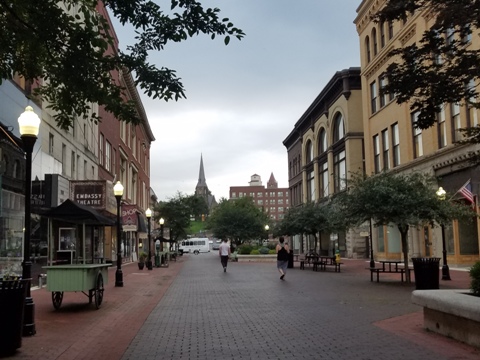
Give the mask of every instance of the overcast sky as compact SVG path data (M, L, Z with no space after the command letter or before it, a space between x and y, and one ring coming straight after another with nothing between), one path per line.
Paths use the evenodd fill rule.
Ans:
M186 100L168 102L153 100L142 94L143 103L155 138L151 151L151 186L159 200L168 200L179 191L187 196L193 194L198 181L200 158L202 153L207 185L217 200L228 197L230 186L247 186L252 174L260 175L265 186L272 171L280 187L288 187L288 171L287 152L282 142L289 134L300 117L336 72L360 64L359 41L353 22L360 0L210 0L201 2L204 6L221 8L220 18L227 17L247 34L243 40L232 39L229 45L225 46L222 38L211 39L207 36L199 36L178 44L171 44L150 59L159 67L165 66L176 70L186 89ZM121 49L125 44L125 29L115 26ZM160 4L169 4L166 0L156 0Z

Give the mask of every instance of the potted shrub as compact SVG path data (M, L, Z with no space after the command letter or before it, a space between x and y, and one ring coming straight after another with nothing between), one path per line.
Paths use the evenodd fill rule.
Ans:
M145 252L141 251L140 253L139 251L139 257L138 264L139 270L143 270L143 269L145 265L145 261L147 258L147 254Z
M469 271L470 279L471 277L471 284L470 288L472 293L476 296L480 296L480 260L473 265Z

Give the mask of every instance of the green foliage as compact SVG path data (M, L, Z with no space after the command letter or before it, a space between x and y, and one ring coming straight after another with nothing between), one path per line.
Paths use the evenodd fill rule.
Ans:
M147 260L148 254L146 252L140 251L138 257L139 255L138 261L141 263L145 262L146 258Z
M412 14L422 11L435 15L435 21L431 28L424 32L421 41L409 46L391 51L389 55L395 59L387 68L386 73L388 80L386 86L381 90L381 94L386 93L395 94L397 103L409 103L411 112L419 112L418 120L416 124L420 129L426 129L436 124L438 111L449 103L460 103L475 107L480 106L478 89L474 86L466 86L471 80L475 85L480 79L480 69L477 65L480 61L480 52L476 49L470 49L469 44L465 39L469 36L473 37L477 36L480 23L480 2L476 1L428 0L410 0L404 1L388 0L386 6L373 17L377 22L405 20ZM467 142L480 143L480 132L477 131ZM446 32L453 32L453 41L447 41Z
M270 249L268 253L269 254L271 255L276 254L276 250L274 249Z
M253 249L254 248L250 245L248 244L242 244L238 249L239 254L244 254L242 255L250 254Z
M480 296L480 261L478 261L470 268L469 273L471 280L471 286L470 286L472 293L476 296Z
M259 253L263 255L265 255L269 253L269 249L265 247L260 247L262 248L258 249Z
M276 248L276 244L274 243L270 243L270 242L266 244L266 247L270 250L275 250Z
M214 236L218 238L226 238L231 240L232 244L239 246L245 242L254 239L265 238L265 232L264 226L269 222L266 214L257 208L250 197L246 197L233 200L222 199L207 219L206 228L212 231Z
M251 255L260 255L260 251L257 249L255 249L251 251L250 254Z
M192 235L195 234L200 234L201 232L205 232L205 222L199 221L192 221L191 220L189 229L187 230L188 234Z
M228 44L231 36L241 40L244 35L243 31L233 26L228 18L219 18L219 8L204 8L199 2L192 0L171 0L170 5L163 8L155 2L148 0L129 1L125 0L86 1L74 0L44 0L40 1L0 1L0 21L2 32L0 40L0 81L10 78L17 73L31 83L43 78L48 81L35 83L34 94L46 101L54 112L54 118L60 128L68 130L75 116L91 117L94 121L100 121L99 115L92 112L91 102L103 106L119 120L138 124L141 120L134 101L124 101L129 98L127 90L112 80L111 73L122 72L127 79L131 74L133 86L138 85L146 95L154 99L177 100L185 97L183 86L175 71L149 62L149 53L162 51L168 43L184 41L201 33L211 36L224 36L224 43ZM111 15L118 19L123 26L135 29L135 42L122 51L111 51L114 39L107 20L96 11L97 3L101 12L105 5Z
M192 202L192 197L196 197L194 195L188 196L181 194L183 193L178 192L175 197L171 198L165 202L161 202L154 208L155 218L155 222L162 218L165 220L165 226L169 228L173 234L175 240L181 239L185 239L191 226Z

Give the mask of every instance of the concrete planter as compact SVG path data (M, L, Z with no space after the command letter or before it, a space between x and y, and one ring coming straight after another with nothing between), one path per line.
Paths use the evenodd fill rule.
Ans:
M275 254L267 255L237 255L238 261L241 262L276 262L277 255Z
M423 307L424 317L424 327L429 330L455 339L476 347L480 348L480 310L480 297L472 296L469 289L463 290L415 290L412 294L412 302Z

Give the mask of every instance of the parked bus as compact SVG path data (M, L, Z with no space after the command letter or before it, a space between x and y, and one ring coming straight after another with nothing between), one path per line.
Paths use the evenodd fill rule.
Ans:
M179 250L184 252L185 253L193 253L197 255L198 254L202 252L210 252L209 239L207 238L191 238L186 240L182 240L182 241L179 247Z

